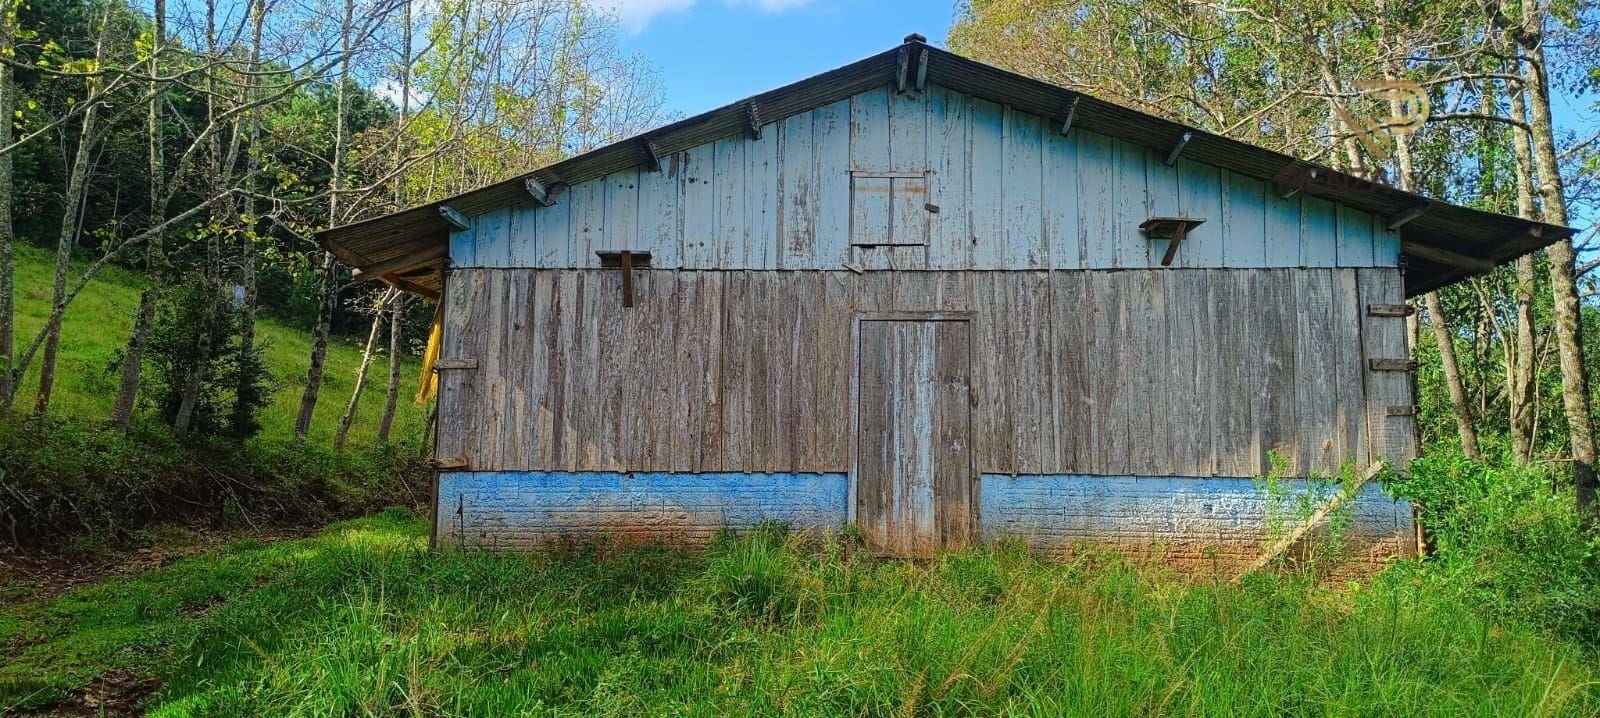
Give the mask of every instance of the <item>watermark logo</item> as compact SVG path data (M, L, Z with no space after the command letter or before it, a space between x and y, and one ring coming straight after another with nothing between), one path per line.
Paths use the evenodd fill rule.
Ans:
M1307 163L1297 162L1286 167L1273 179L1281 194L1291 194L1310 186L1316 186L1335 191L1375 191L1379 185L1388 183L1387 171L1381 164L1393 157L1394 148L1423 126L1429 115L1431 108L1427 93L1417 83L1406 80L1362 80L1352 84L1361 95L1389 104L1390 113L1375 120L1358 115L1351 107L1335 103L1332 109L1378 166L1369 171L1358 170L1359 177L1327 173Z

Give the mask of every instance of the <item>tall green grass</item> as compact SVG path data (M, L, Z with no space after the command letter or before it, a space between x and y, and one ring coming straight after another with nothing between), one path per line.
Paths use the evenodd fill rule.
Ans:
M1438 576L1411 570L1366 586L1321 586L1293 577L1261 576L1239 585L1191 581L1101 556L1066 565L1042 561L1011 544L945 556L926 563L880 561L841 541L816 542L769 527L696 553L659 548L526 554L426 552L423 522L394 512L335 526L316 538L273 545L243 544L143 575L0 612L0 705L39 707L70 699L95 676L117 667L158 676L165 686L147 700L154 715L1112 715L1441 715L1593 715L1600 711L1600 678L1594 659L1580 644L1515 622L1484 617Z
M88 423L102 422L108 415L115 394L117 377L109 368L124 347L135 315L144 278L120 268L107 266L84 290L65 313L56 382L51 405L54 412ZM289 437L304 387L311 342L310 334L263 318L257 327L273 389L269 405L261 412L262 435L268 439ZM17 349L23 351L48 318L54 254L26 245L17 245L15 259ZM329 444L354 385L362 347L343 339L330 343L325 378L309 438L319 443ZM387 358L379 360L350 433L351 445L374 444L386 390ZM403 363L402 397L392 434L397 437L420 436L424 411L409 400L416 387L421 363L410 357ZM17 395L16 407L30 410L37 392L38 369L36 360ZM74 262L74 278L86 267Z

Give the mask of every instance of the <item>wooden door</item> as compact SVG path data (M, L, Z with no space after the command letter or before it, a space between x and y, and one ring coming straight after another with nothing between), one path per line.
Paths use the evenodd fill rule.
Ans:
M969 540L974 524L974 486L970 447L969 323L961 320L862 320L859 324L856 490L857 524L870 544L882 553L899 556L926 557L938 549L955 547Z

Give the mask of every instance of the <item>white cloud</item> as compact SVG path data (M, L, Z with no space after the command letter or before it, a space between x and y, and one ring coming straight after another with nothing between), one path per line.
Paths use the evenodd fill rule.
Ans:
M615 13L624 29L635 34L642 32L649 23L658 16L686 10L695 5L698 0L591 0L595 5ZM813 0L720 0L724 5L735 7L752 7L765 12L779 12L807 4Z

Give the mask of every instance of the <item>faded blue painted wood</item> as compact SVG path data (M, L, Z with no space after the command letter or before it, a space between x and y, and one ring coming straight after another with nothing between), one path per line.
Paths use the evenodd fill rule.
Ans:
M849 521L848 475L840 473L654 473L528 471L524 472L444 472L440 476L436 519L440 545L526 547L558 539L607 537L631 540L704 541L722 529L745 530L763 521L782 522L794 529L833 533ZM1337 484L1284 479L1282 499L1274 503L1261 482L1247 478L1202 478L1151 476L1021 475L984 474L980 479L979 531L983 539L1016 538L1043 549L1067 548L1075 544L1103 544L1138 550L1140 544L1197 560L1213 551L1227 557L1251 554L1267 536L1274 522L1293 523L1300 496L1331 497ZM1410 503L1391 497L1379 485L1369 484L1342 510L1341 532L1381 551L1406 554L1415 529Z
M699 269L841 269L860 254L850 244L872 237L927 237L926 257L902 269L1088 269L1157 267L1163 246L1140 235L1136 226L1150 215L1189 215L1206 219L1178 251L1176 267L1394 267L1399 263L1398 235L1369 214L1308 197L1278 198L1275 184L1181 158L1172 168L1165 164L1165 151L1078 130L1062 137L1053 121L938 87L899 96L884 87L765 126L759 140L740 133L663 158L661 173L634 167L560 191L552 208L526 201L472 218L472 229L452 236L452 261L457 267L598 267L595 250L627 248L652 252L655 267ZM852 173L891 175L890 207L852 208ZM924 177L926 195L915 196L917 177Z

